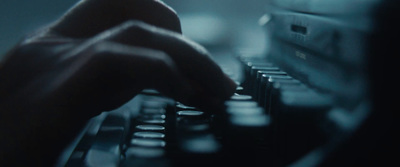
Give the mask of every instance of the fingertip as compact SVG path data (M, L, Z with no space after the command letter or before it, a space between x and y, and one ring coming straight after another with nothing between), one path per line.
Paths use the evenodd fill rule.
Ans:
M222 100L226 100L228 99L234 94L237 87L237 84L229 77L228 76L224 74L224 79L226 87L225 88L225 92L224 99Z

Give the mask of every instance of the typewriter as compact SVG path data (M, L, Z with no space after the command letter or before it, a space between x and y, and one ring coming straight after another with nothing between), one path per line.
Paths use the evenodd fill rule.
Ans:
M393 75L397 72L396 57L400 54L397 48L399 33L399 26L395 24L399 19L400 2L386 0L270 0L260 21L271 44L269 53L255 54L248 51L236 50L223 55L214 54L225 73L237 82L237 90L230 100L225 102L225 106L214 111L202 111L164 96L154 90L146 90L123 106L113 111L105 112L89 121L87 125L76 139L64 152L59 161L58 166L157 167L206 166L293 166L297 167L322 166L387 166L395 161L395 155L399 153L399 140L395 136L397 125L394 116L395 97L398 93L398 82Z

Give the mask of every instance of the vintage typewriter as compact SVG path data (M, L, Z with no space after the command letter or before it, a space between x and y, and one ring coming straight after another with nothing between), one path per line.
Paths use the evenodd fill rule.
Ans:
M248 51L238 50L227 56L216 56L223 70L238 83L237 91L223 107L214 111L202 111L190 106L185 105L166 97L153 90L146 90L125 105L116 110L104 113L92 119L82 132L60 158L59 166L114 166L153 167L198 166L321 166L385 166L395 161L392 151L399 152L398 141L393 135L396 130L393 107L395 102L389 95L398 93L398 83L392 75L396 72L396 41L399 36L399 26L392 23L399 20L397 12L400 6L397 1L369 0L271 0L260 20L268 35L271 45L269 52L261 55L255 55Z

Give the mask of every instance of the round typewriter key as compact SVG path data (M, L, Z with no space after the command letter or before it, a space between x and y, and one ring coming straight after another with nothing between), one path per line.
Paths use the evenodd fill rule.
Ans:
M136 129L146 131L160 131L165 130L165 127L156 125L140 125L136 126Z
M132 135L135 137L144 138L150 138L155 139L159 138L160 139L165 137L165 134L156 132L136 132Z
M236 108L241 107L239 108L246 107L257 107L258 105L256 102L252 101L234 101L233 100L225 102L225 105L229 108Z
M166 143L165 141L156 139L145 139L135 138L131 140L131 145L133 145L145 147L165 147Z
M157 148L139 147L129 147L126 152L125 154L127 159L134 158L156 158L164 156L165 152L165 150L161 148Z
M177 112L177 120L178 124L182 124L180 123L187 124L191 124L189 125L196 124L206 122L208 122L208 119L207 119L209 115L206 115L204 112L195 110L185 110Z
M154 119L160 119L164 120L166 117L166 115L162 114L141 114L139 119L147 120Z
M270 102L270 101L272 85L275 83L280 82L278 83L296 84L300 84L300 82L296 80L289 76L279 76L263 75L260 82L261 82L259 88L257 95L259 104L263 107L267 109Z
M231 99L232 100L244 101L248 100L252 100L252 97L248 95L242 95L236 94L232 96Z
M178 111L177 114L179 116L201 116L205 113L204 112L193 110L186 110L182 111Z
M227 112L230 114L238 116L250 116L255 115L253 116L261 115L265 113L263 108L259 107L253 107L251 108L231 108L227 109Z
M187 106L183 104L179 103L176 105L176 108L179 110L192 110L197 109L195 107Z
M148 120L141 120L142 123L151 124L164 124L166 121L162 119L150 119Z
M236 89L236 93L241 94L245 93L244 92L244 88L242 86L238 86Z

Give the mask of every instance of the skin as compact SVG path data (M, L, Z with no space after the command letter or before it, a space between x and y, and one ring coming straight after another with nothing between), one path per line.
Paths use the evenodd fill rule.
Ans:
M152 0L83 0L68 11L62 18L29 36L11 50L0 64L0 166L51 166L60 152L90 118L102 112L114 109L128 101L145 88L154 88L166 95L186 104L198 107L206 111L221 104L233 94L236 86L234 82L227 77L210 57L206 49L181 35L180 21L173 10L161 2Z

